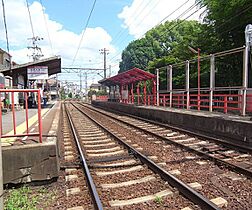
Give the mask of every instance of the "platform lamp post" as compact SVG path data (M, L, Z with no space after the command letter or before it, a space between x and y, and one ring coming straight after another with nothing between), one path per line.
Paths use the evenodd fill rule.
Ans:
M198 49L196 50L193 48L189 46L188 45L189 50L194 53L198 55L198 60L197 65L198 63L198 88L197 101L197 105L199 111L200 109L200 48L196 48Z

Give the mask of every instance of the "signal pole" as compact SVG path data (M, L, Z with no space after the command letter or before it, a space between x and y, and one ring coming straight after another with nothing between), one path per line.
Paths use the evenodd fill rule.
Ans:
M109 50L105 48L103 49L98 50L102 53L101 54L105 55L104 56L104 80L106 77L106 55L107 55Z

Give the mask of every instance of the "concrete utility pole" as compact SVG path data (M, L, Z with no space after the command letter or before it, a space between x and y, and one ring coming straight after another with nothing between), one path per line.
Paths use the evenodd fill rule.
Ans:
M98 50L102 53L101 54L105 55L104 56L104 80L106 77L106 55L107 55L109 50L105 48L103 49Z
M85 72L85 95L87 96L88 85L87 78L87 72Z
M82 85L82 74L80 69L79 73L80 77L80 91L81 93Z

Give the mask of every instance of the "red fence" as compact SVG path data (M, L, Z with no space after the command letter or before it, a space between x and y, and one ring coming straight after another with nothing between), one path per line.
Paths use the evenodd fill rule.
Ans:
M104 95L100 96L96 96L96 100L103 101L107 101L108 100L108 96L107 95Z
M220 111L227 113L230 111L236 111L241 112L242 110L242 94L213 94L212 107L213 110ZM187 108L187 94L185 93L182 93L178 94L172 94L172 103L170 103L170 94L160 94L160 106L168 106L176 108ZM198 94L189 94L189 105L188 103L189 109L195 109L193 108L200 110L209 110L210 108L210 94L201 94L199 98L198 99ZM252 94L247 94L247 102L246 111L251 112L252 110Z
M15 137L34 136L38 136L39 138L39 142L42 143L42 128L41 109L41 103L40 90L34 89L0 89L0 94L4 94L9 93L11 94L11 101L12 119L13 130L13 134L9 135L5 135L3 134L3 130L2 123L3 125L2 116L2 102L0 99L0 137L3 138ZM25 114L26 129L26 133L22 133L18 134L16 131L16 113L15 108L14 93L22 93L24 94ZM30 133L29 130L28 108L28 94L35 93L36 93L38 97L37 96L38 114L38 120L39 132L35 133Z

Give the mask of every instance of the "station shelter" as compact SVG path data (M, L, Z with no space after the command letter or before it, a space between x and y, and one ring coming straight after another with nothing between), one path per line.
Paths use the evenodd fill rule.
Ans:
M35 61L26 63L25 64L15 65L10 68L1 69L0 72L1 73L7 78L7 77L11 78L11 86L6 86L1 88L4 89L41 89L41 93L48 88L46 87L47 81L46 79L33 79L29 78L29 69L33 69L32 68L40 70L43 68L46 68L47 77L61 72L61 58L57 56L52 57ZM21 106L24 102L24 99L23 94L15 92L14 97L15 104L20 104ZM6 93L4 97L6 99L10 98L10 94ZM34 95L31 99L34 101L35 97Z
M134 68L118 74L112 77L104 79L98 82L104 86L109 87L108 101L124 103L136 104L141 105L157 105L156 88L156 75L145 71L138 68Z

